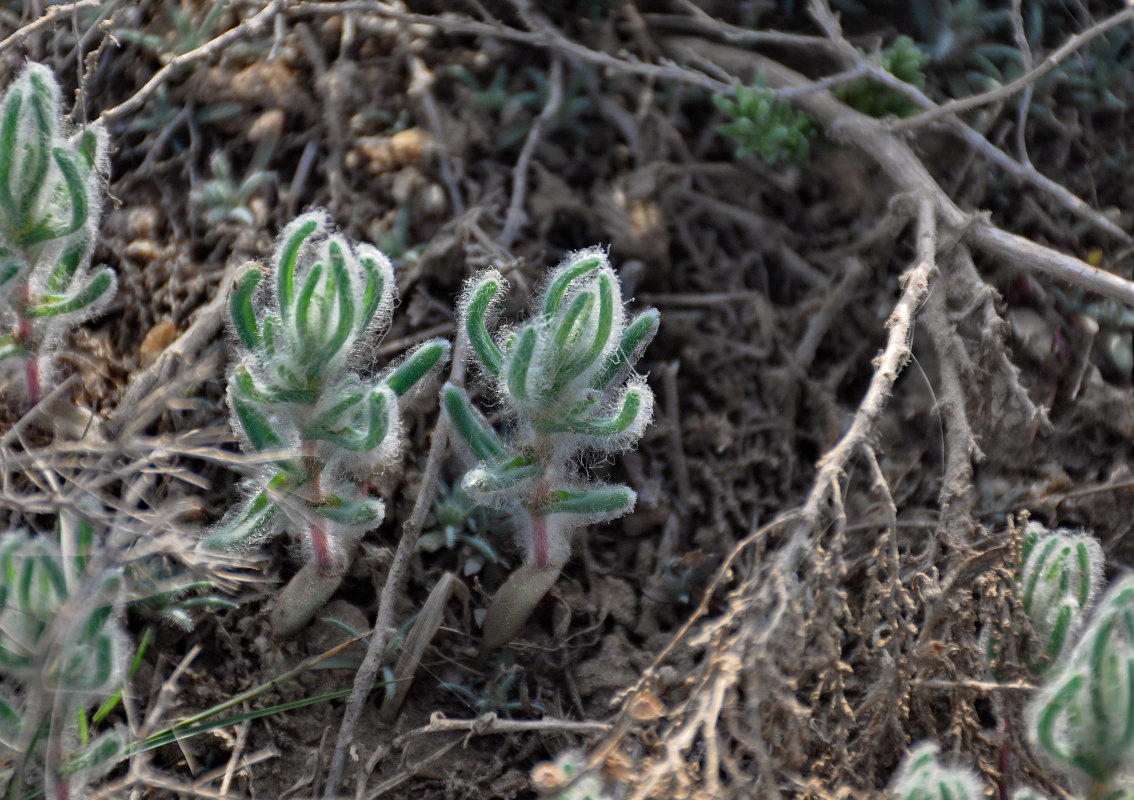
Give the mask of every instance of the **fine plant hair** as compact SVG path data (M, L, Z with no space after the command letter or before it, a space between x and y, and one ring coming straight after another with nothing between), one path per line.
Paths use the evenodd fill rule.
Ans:
M464 389L448 384L442 389L442 404L454 430L479 463L465 474L461 486L478 503L509 511L525 560L493 597L484 624L484 648L489 651L514 639L544 594L551 588L570 555L572 533L582 526L619 517L633 509L637 495L628 487L590 480L577 460L584 451L615 453L626 449L639 439L652 416L653 396L643 378L632 374L633 367L658 329L659 313L651 308L626 321L617 277L601 249L577 251L551 272L537 297L537 312L522 324L490 334L488 327L505 288L503 277L493 269L475 279L459 302L460 323L484 375L508 414L508 427L499 436L472 406Z
M1134 762L1134 577L1127 575L1112 583L1101 599L1089 623L1068 657L1033 698L1028 707L1028 735L1035 747L1057 771L1066 775L1090 797L1129 797L1134 788L1131 766Z
M977 800L986 796L980 780L972 770L962 767L943 765L938 758L938 745L932 741L924 741L912 747L900 765L890 786L889 795L896 800Z
M1095 537L1062 529L1049 530L1034 522L1029 522L1023 534L1019 564L1015 581L1018 600L1026 623L1013 630L1017 651L1032 677L1040 677L1061 661L1077 639L1104 582L1102 549ZM994 677L1000 678L999 662L1003 643L987 629L982 638L982 651Z
M116 273L107 267L92 270L89 265L102 205L102 183L108 168L105 128L98 124L88 125L69 135L63 128L59 84L48 67L31 62L9 87L0 101L0 326L11 332L0 334L0 366L17 366L21 376L7 384L23 387L23 398L28 406L37 404L49 386L53 372L52 350L68 329L100 313L116 292Z
M60 539L10 530L0 536L0 796L23 797L29 786L42 786L48 798L76 797L89 782L103 775L121 758L126 743L122 731L113 729L97 732L92 726L105 713L100 706L121 684L127 655L126 640L114 616L122 596L123 568L98 564L92 552L91 526L79 522L60 526Z
M308 562L278 596L272 615L273 630L282 637L298 632L338 587L362 536L382 523L385 505L370 493L370 481L401 456L404 447L400 405L411 399L422 380L448 360L449 344L442 340L427 340L379 378L366 379L351 368L353 358L388 327L394 303L394 277L391 262L372 245L352 242L332 230L331 220L323 211L303 213L284 229L267 272L252 264L237 276L229 305L231 329L239 355L228 382L228 400L233 426L247 452L268 455L254 477L246 482L244 499L203 542L205 549L230 550L250 547L284 530L301 539Z

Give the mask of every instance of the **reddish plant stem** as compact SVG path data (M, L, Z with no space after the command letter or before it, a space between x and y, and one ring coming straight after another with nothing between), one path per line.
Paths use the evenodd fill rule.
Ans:
M330 574L334 569L334 560L328 536L321 526L309 523L308 532L314 558L321 574ZM302 446L310 477L308 483L310 490L312 502L318 504L322 499L320 483L320 467L315 456L315 449L318 443L307 441Z
M534 565L541 569L547 569L550 565L547 525L546 518L536 513L529 512L531 523L532 551Z

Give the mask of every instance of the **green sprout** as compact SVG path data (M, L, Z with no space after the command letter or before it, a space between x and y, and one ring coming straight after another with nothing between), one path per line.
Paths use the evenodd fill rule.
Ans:
M403 448L400 406L413 396L419 383L448 359L449 344L442 340L426 341L378 379L367 380L349 368L351 361L388 325L394 303L394 277L390 261L371 244L353 243L333 231L327 214L316 211L301 215L284 229L267 275L255 264L237 276L229 306L232 327L241 357L229 378L228 397L234 427L248 452L269 455L247 487L247 497L202 544L208 550L244 549L283 530L305 539L309 561L278 596L271 620L277 636L292 635L304 627L339 585L362 535L380 525L385 506L368 491L371 477L399 458Z
M88 783L105 773L123 756L125 743L121 730L95 732L92 727L102 718L106 700L120 690L127 659L125 640L114 617L121 601L122 573L118 568L100 569L82 553L63 548L50 537L11 531L0 537L0 797L24 797L29 784L40 785L51 799L77 796Z
M59 84L47 66L29 64L0 99L0 320L12 332L0 335L0 363L18 363L22 368L25 399L29 406L38 403L52 374L52 351L67 329L98 314L115 294L116 274L111 268L89 269L97 224L101 212L102 184L107 167L105 130L96 123L67 136L63 130Z
M980 780L972 770L944 765L938 760L938 747L935 742L927 741L914 746L900 764L888 793L896 800L977 800L985 796Z
M532 702L525 699L509 700L512 689L521 673L517 667L510 667L493 679L483 676L475 681L476 688L470 688L462 683L450 682L439 683L440 688L455 695L479 716L488 713L507 714L524 712L530 714L545 714L546 710L541 704Z
M878 118L889 116L906 117L917 113L920 109L910 99L870 78L862 78L835 88L834 93L839 100L867 115ZM881 67L900 80L922 90L926 84L923 69L929 61L929 56L917 46L909 36L898 36L880 55Z
M1103 553L1097 540L1087 534L1077 534L1061 529L1049 530L1032 521L1025 529L1016 584L1021 609L1028 625L1015 636L1020 657L1032 676L1042 676L1069 651L1085 621L1102 585ZM985 634L983 651L990 665L995 665L1000 656L1001 643L996 636Z
M1134 576L1124 576L1110 586L1066 662L1036 694L1028 708L1030 738L1058 769L1080 784L1090 798L1134 797L1134 779L1130 773L1134 760Z
M191 190L190 202L199 209L205 222L212 227L224 222L251 227L255 222L255 216L248 206L251 199L260 188L274 179L274 173L252 167L241 181L237 183L228 160L223 152L216 151L210 160L213 177L200 188Z
M743 158L751 154L757 154L769 165L781 162L798 165L806 161L810 152L810 138L815 135L815 125L808 115L793 110L787 101L776 98L773 92L765 87L763 74L759 72L751 86L736 85L734 99L716 95L712 100L720 111L732 120L718 127L718 133L738 139L736 158Z
M479 573L486 565L496 565L499 560L494 548L484 537L488 532L490 510L476 503L461 486L450 487L444 480L438 480L438 491L433 503L438 528L420 534L414 551L434 553L442 549L455 550L459 548L465 551L462 572L466 577ZM500 516L493 511L494 518Z
M652 416L653 395L643 379L630 373L658 328L659 313L650 308L626 322L618 280L601 249L589 249L573 254L551 273L539 295L537 314L521 324L493 335L487 328L506 284L494 269L476 279L460 301L460 324L484 373L509 416L509 427L499 436L470 402L464 389L448 384L442 389L442 404L455 432L479 463L465 474L461 486L479 504L509 511L525 560L496 593L484 621L484 648L491 651L514 638L557 578L570 554L573 531L585 525L622 516L633 509L637 495L628 487L589 480L576 459L583 451L622 452L639 439Z

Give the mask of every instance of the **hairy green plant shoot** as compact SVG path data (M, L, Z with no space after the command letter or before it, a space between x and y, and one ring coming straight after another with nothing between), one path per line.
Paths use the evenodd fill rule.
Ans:
M122 576L121 569L97 569L80 553L66 555L52 538L11 531L0 537L0 796L23 797L29 784L40 784L50 798L76 797L85 785L111 768L121 757L125 744L121 731L109 730L96 735L90 730L88 713L120 687L127 656L124 638L114 617L121 598Z
M1063 529L1049 530L1033 522L1027 525L1023 537L1020 562L1016 578L1017 597L1028 624L1014 636L1020 658L1034 678L1043 675L1069 651L1085 622L1103 583L1103 553L1097 540L1086 534L1077 534ZM990 666L999 661L1002 644L998 637L986 633L983 640L983 651Z
M309 212L286 226L267 273L254 264L237 277L229 306L233 334L242 356L230 375L228 394L233 423L247 451L272 454L248 486L247 498L202 544L211 549L245 548L284 529L305 539L309 560L278 597L271 621L278 636L300 631L339 585L361 536L381 523L385 506L368 492L370 479L400 456L403 448L400 409L423 379L448 359L449 344L439 339L425 342L377 379L365 379L351 368L351 358L388 325L394 301L394 274L389 260L370 244L351 242L331 230L331 222L323 212Z
M101 208L102 182L107 169L106 134L102 127L93 124L68 135L63 128L59 85L49 67L30 63L0 98L0 322L9 332L0 335L0 363L21 365L26 404L33 405L40 400L52 371L51 350L67 329L101 312L116 290L116 274L109 268L90 270L89 263Z
M1058 769L1077 781L1091 798L1129 797L1134 788L1131 767L1134 762L1134 577L1124 576L1111 585L1103 596L1083 634L1070 653L1067 661L1036 694L1029 706L1028 732L1031 739Z
M935 742L925 741L913 747L900 764L890 788L890 795L897 800L975 800L986 797L979 779L972 770L944 765L938 760L938 747Z
M537 314L514 328L492 333L488 327L505 287L500 273L491 270L474 281L460 302L460 323L483 372L508 412L509 424L503 436L496 433L472 406L464 389L447 384L442 391L442 405L455 431L479 463L465 474L461 486L477 503L509 511L524 553L524 562L496 593L484 622L484 647L489 650L507 643L518 633L541 598L554 584L570 553L572 532L585 525L622 516L633 508L637 495L628 487L589 480L575 460L582 451L621 452L639 439L652 416L653 395L643 379L630 373L657 330L660 315L652 308L626 320L617 277L599 248L576 252L551 272L539 296Z

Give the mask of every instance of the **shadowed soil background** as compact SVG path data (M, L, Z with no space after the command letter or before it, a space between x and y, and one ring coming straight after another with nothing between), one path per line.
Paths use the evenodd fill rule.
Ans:
M188 631L130 609L123 621L133 638L155 630L114 721L138 736L240 695L373 626L402 531L418 498L439 409L429 398L407 415L407 457L376 486L388 510L321 619L295 641L274 641L266 617L273 591L300 566L284 538L226 559L193 550L236 498L241 459L224 404L229 355L224 300L240 264L270 257L278 231L305 208L325 208L347 236L375 243L394 261L399 300L390 332L358 370L365 373L419 341L454 334L453 302L470 276L495 266L511 284L502 319L522 318L545 272L571 250L606 246L632 308L658 307L662 327L638 366L657 396L655 419L634 451L589 466L639 493L634 514L581 532L565 572L510 648L478 661L482 609L521 556L498 516L464 507L453 547L436 535L415 551L387 610L401 638L445 572L457 579L432 637L398 711L382 714L383 689L373 691L347 744L340 797L528 798L557 780L547 762L572 749L598 771L611 798L880 798L909 743L934 738L951 761L978 769L991 795L1026 783L1057 798L1073 795L1027 746L1021 712L1033 690L1026 669L1007 656L994 683L976 645L982 630L1009 630L1017 604L1012 573L1022 518L1091 530L1103 544L1109 576L1131 566L1134 312L1129 104L1134 88L1133 12L1100 2L775 3L698 0L547 2L83 2L60 8L31 0L0 3L0 85L30 59L53 67L75 120L102 119L109 132L111 171L94 261L116 269L120 288L108 311L59 346L76 401L96 414L87 444L62 446L33 434L3 436L1 501L11 526L50 531L62 473L135 531L132 547L158 552L171 573L206 580L236 608L202 610ZM231 709L230 714L340 691L333 699L232 724L130 758L92 789L91 797L322 798L362 643ZM715 102L757 79L809 120L803 158L763 158L717 128L733 120ZM921 88L893 77L878 54L904 34L925 54ZM424 531L437 533L467 461L450 449ZM845 86L867 79L895 116L876 118L851 107ZM466 385L482 409L494 404L473 370ZM23 424L7 409L0 432ZM491 546L495 565L465 535Z

